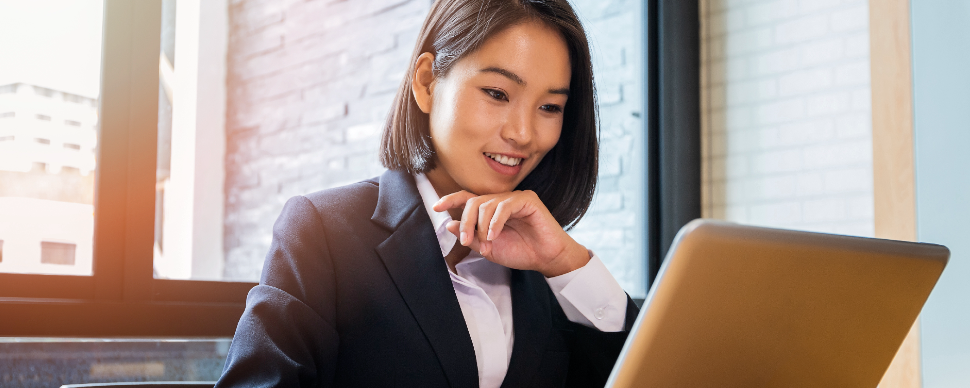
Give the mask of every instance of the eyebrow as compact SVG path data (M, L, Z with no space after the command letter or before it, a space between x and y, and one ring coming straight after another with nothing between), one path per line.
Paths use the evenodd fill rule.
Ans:
M507 78L520 85L526 85L526 82L520 77L514 73L508 70L501 68L492 66L494 67L487 67L480 70L480 72L489 72L499 74ZM550 89L548 93L554 94L569 95L569 88L559 88L555 89Z

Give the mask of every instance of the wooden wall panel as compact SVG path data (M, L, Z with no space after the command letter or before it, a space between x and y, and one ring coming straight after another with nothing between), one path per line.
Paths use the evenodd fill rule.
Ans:
M913 135L913 110L910 17L910 0L874 0L869 2L870 18L870 48L872 108L873 168L874 181L875 237L912 241L916 240L916 215ZM880 383L879 388L921 388L921 377L919 343L919 325L917 320Z

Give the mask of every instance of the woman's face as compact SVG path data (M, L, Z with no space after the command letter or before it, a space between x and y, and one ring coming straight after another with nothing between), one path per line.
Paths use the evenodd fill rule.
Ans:
M509 28L488 39L479 49L456 62L445 77L430 81L430 130L438 165L426 174L439 192L445 194L464 189L479 195L512 191L539 163L543 157L558 142L563 122L563 110L567 101L571 72L568 49L564 40L557 31L538 23L524 23Z

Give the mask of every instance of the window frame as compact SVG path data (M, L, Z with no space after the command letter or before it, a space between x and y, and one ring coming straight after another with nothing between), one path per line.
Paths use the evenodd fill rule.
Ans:
M161 1L105 0L104 7L98 164L96 176L93 276L73 276L33 274L0 274L0 316L17 318L0 320L0 336L54 336L79 337L158 336L199 337L231 336L244 309L246 294L257 283L154 279L152 275L158 104L158 58L161 22Z
M98 161L96 180L93 276L0 274L0 316L17 318L0 320L0 336L85 337L231 337L245 306L246 293L257 283L155 279L152 274L153 255L158 104L158 55L160 46L161 0L105 0L104 16ZM643 8L644 32L645 192L644 226L646 285L649 289L679 228L700 215L700 68L699 12L697 3L674 0L648 0Z
M645 255L646 287L649 290L657 276L675 236L684 225L702 215L701 188L700 26L699 2L693 1L666 0L648 0L644 6L645 34L645 108L646 115L645 134L645 205L644 228L647 251Z

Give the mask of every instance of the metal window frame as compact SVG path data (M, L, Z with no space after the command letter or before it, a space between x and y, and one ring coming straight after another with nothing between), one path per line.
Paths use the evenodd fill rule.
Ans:
M645 7L645 19L646 64L645 68L646 156L645 213L647 289L652 285L675 236L682 226L694 219L701 217L701 148L700 85L700 26L699 3L695 1L667 0L648 0Z

